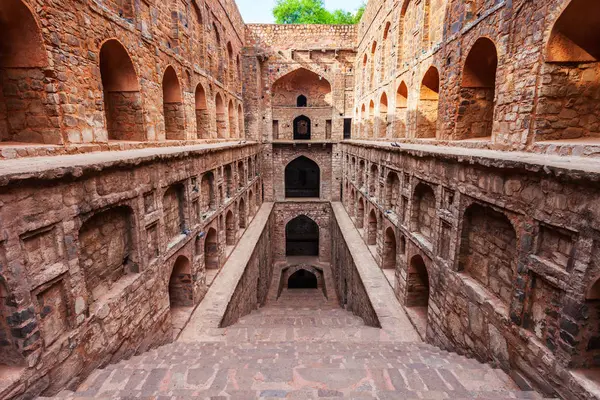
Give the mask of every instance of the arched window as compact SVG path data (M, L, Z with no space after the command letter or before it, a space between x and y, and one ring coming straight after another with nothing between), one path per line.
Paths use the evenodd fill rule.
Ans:
M287 223L286 228L286 256L319 256L319 227L312 219L304 215L300 215Z
M313 161L304 156L300 156L288 164L285 169L285 198L316 198L320 197L320 167Z
M307 100L306 96L302 95L301 95L297 97L297 107L307 107Z
M293 126L293 130L294 140L311 140L311 121L307 116L302 115L294 119Z
M185 139L185 127L184 106L182 96L181 88L178 77L173 67L169 66L164 73L162 85L163 87L163 106L166 140L180 140Z

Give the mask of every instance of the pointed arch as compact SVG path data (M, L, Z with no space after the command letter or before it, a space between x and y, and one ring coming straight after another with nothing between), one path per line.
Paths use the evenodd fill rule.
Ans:
M211 227L207 232L204 244L204 249L205 269L219 269L219 251L217 231Z
M299 215L288 222L285 229L286 235L286 256L319 256L319 225L312 219L305 215Z
M241 102L238 106L238 137L243 138L247 137L246 136L245 132L244 115L244 114Z
M395 133L396 138L403 138L408 136L407 131L407 119L408 93L408 89L406 84L403 80L398 87L396 94L396 98Z
M310 159L304 156L300 156L288 163L285 169L285 198L316 198L320 197L320 169L317 163Z

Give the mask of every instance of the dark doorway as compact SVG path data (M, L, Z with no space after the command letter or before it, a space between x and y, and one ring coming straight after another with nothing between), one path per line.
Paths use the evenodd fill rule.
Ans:
M307 98L303 95L299 95L297 99L297 107L307 107Z
M290 276L288 280L288 289L317 289L317 277L312 273L303 269L300 269Z
M313 197L317 198L320 197L320 170L318 165L313 161L303 156L301 156L288 164L285 170L285 197L287 198L302 197L300 198Z
M294 121L293 126L294 140L311 140L311 122L309 118L305 116L298 116Z
M286 227L286 256L318 256L319 252L319 226L311 219L303 214L289 221Z

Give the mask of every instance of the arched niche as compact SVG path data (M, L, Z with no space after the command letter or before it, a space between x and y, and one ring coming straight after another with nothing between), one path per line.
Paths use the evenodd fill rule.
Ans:
M52 123L53 117L60 114L54 102L49 100L46 89L54 80L45 72L49 65L41 30L31 9L22 0L1 0L0 6L0 140L4 142L38 143L45 144L59 144L63 142L59 128Z
M194 305L193 296L193 286L191 270L191 264L187 257L183 256L179 256L174 263L168 286L169 290L169 299L171 308L186 307L190 307Z
M167 140L181 140L185 139L185 113L182 95L182 91L178 76L174 68L170 66L165 70L162 83L163 93L163 112L165 124L165 134Z
M436 138L437 130L437 125L439 109L439 102L440 80L438 70L434 67L430 67L423 77L421 84L417 114L417 125L416 138Z
M130 57L123 45L117 39L110 39L103 44L100 50L100 68L104 99L104 107L109 140L135 140L140 141L145 139L143 109L140 88L136 72Z
M464 66L460 94L461 98L458 107L455 135L456 140L491 137L494 117L496 72L498 63L498 58L496 48L493 42L487 38L479 38L474 44L468 54Z
M311 120L306 116L302 115L295 118L293 122L293 140L311 140Z
M215 97L215 110L216 116L215 123L217 130L217 136L220 140L228 137L227 127L227 123L224 104L223 99L220 93L217 93Z
M195 113L196 117L197 137L199 139L210 139L210 122L208 110L205 90L202 84L197 84L195 92Z
M213 228L209 228L204 242L205 269L219 269L219 251L218 238L217 231Z

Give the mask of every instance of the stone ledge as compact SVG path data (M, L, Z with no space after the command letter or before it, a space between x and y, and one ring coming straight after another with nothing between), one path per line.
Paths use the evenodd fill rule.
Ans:
M392 147L389 142L354 140L345 140L343 144L402 153L420 158L431 157L444 160L470 164L478 164L485 167L505 169L517 169L537 173L542 173L560 178L572 180L600 181L600 160L593 158L572 156L546 155L534 153L506 151L460 147L441 146L430 144L407 144L399 143L397 147Z
M182 332L178 340L186 342L195 342L205 331L219 331L221 321L234 294L238 284L251 258L253 250L256 246L269 220L274 204L264 202L251 223L215 279L209 290L193 314L187 325Z
M254 142L247 142L243 144L236 142L229 142L225 143L156 148L149 148L119 151L99 152L84 154L67 155L58 157L46 157L24 158L0 161L0 186L5 186L11 183L31 179L51 180L72 177L78 178L90 172L97 173L103 170L116 167L127 168L158 160L162 161L200 155L225 150L242 148L258 144Z
M409 320L385 276L373 258L368 248L359 234L343 206L341 202L332 202L331 205L334 216L354 261L358 273L361 279L372 306L383 330L389 334L402 338L407 341L420 341L420 337Z

